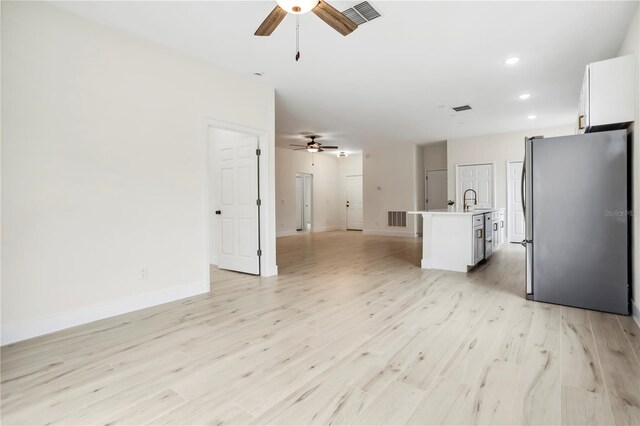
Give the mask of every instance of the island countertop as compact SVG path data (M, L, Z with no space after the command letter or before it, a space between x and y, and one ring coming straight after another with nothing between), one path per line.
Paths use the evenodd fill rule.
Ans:
M410 214L423 215L427 214L434 215L467 215L471 216L476 215L495 212L502 210L504 210L500 208L484 208L468 211L464 211L458 210L450 211L446 209L437 209L426 211L409 211L406 213Z
M421 268L432 269L439 269L462 272L468 272L480 262L490 257L494 247L492 232L487 238L486 234L492 230L503 229L500 224L504 222L504 208L480 208L467 212L459 210L450 211L445 209L425 211L412 211L408 213L422 216L423 224L423 234L422 243L423 255L421 263ZM487 250L487 244L490 245L491 250Z

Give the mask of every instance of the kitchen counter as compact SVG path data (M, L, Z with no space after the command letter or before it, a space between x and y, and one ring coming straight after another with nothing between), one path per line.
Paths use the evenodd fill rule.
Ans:
M494 227L498 227L497 235L504 232L504 209L490 208L467 211L432 210L428 211L411 211L407 213L423 216L423 256L420 267L427 269L439 269L463 272L467 272L491 254L498 245L494 242L490 232ZM486 213L490 213L492 217L485 220ZM489 231L485 230L488 221ZM503 241L503 238L495 241ZM491 247L486 247L487 243Z
M491 208L486 209L480 209L469 211L468 212L459 210L450 211L446 209L437 209L426 211L409 211L408 214L432 215L463 215L470 216L501 211L505 209Z

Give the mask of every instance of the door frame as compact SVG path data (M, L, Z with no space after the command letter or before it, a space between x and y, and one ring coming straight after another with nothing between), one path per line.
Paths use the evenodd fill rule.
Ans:
M202 162L203 172L202 193L204 204L203 208L204 262L203 272L207 283L210 283L210 231L212 224L210 218L209 176L216 171L212 170L209 163L209 150L208 129L212 128L243 133L257 137L257 142L260 155L257 159L258 195L261 201L258 217L258 246L262 253L259 259L260 276L270 276L277 275L275 244L275 223L271 223L275 217L275 189L273 185L274 179L272 179L274 154L268 132L241 125L213 119L205 118L202 141Z
M447 172L447 187L448 185L448 169L446 168L442 168L438 169L429 169L424 171L425 187L425 194L424 192L425 200L425 211L428 211L428 173L431 172Z
M461 196L459 188L458 183L459 168L467 166L490 165L492 169L491 174L492 184L491 182L492 191L491 198L491 202L492 208L496 208L496 162L476 162L474 163L463 163L455 164L455 176L454 186L455 184L456 205L463 207L465 207L461 205Z
M363 209L362 207L363 213L363 227L364 229L364 182L363 173L359 174L345 175L345 197L344 201L346 206L347 198L348 185L347 182L349 177L359 177L362 179L363 187L363 192L362 196L363 200ZM349 228L348 219L348 212L346 207L345 209L345 230L359 231L363 231L363 229L352 229Z
M510 204L509 199L510 189L511 185L509 177L509 165L513 163L521 163L524 168L524 160L507 160L505 163L506 190L505 199L505 219L507 224L506 237L507 242L512 243L511 238L511 224L509 219L510 217L510 207L509 209Z
M300 172L295 172L296 177L301 176L303 180L303 203L302 210L303 226L302 230L296 232L313 232L314 224L314 219L313 221L314 213L313 214L314 206L314 193L313 189L314 183L314 176L312 173ZM311 229L307 230L306 225L304 221L305 217L304 213L304 209L305 181L305 177L310 177L310 215L309 220L311 223Z

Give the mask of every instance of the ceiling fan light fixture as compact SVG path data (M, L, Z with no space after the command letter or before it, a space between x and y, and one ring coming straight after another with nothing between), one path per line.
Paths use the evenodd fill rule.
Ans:
M310 147L306 149L308 150L307 151L311 153L316 153L320 150L316 147Z
M289 13L296 14L303 14L308 12L315 8L318 3L318 0L276 0L277 4L283 9Z

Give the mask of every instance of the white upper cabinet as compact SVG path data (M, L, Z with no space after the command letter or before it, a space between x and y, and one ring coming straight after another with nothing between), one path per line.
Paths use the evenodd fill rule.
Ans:
M635 60L633 54L593 63L586 66L579 102L578 114L577 133L582 133L603 130L610 130L626 127L627 123L632 122L634 117L636 77Z

